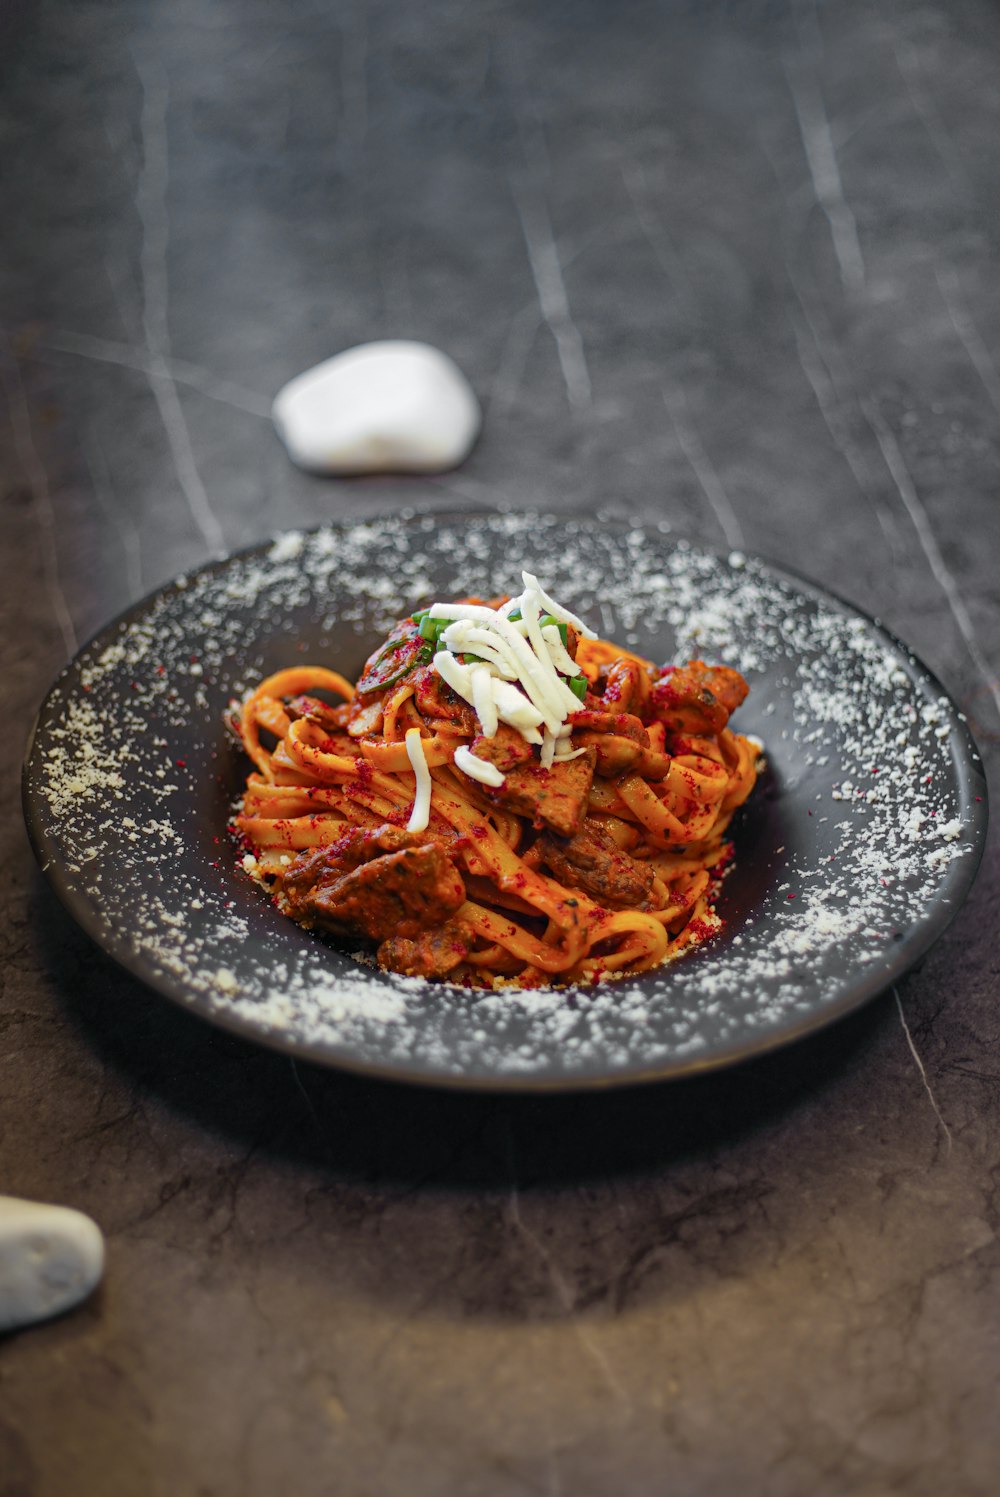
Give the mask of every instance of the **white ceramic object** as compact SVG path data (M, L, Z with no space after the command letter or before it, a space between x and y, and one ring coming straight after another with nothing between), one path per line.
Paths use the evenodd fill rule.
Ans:
M0 1332L52 1317L74 1306L93 1290L101 1278L104 1261L104 1240L98 1227L89 1217L76 1210L0 1196Z
M480 431L482 416L478 400L463 373L447 355L427 344L409 341L381 341L353 347L304 372L285 385L274 400L271 416L293 462L310 471L344 475L377 472L439 473L455 467L468 455Z

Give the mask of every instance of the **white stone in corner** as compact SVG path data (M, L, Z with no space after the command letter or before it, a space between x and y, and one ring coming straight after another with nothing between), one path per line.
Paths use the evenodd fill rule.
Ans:
M443 472L456 466L469 454L481 427L481 409L465 376L448 356L427 344L409 341L383 341L361 345L345 351L294 378L277 394L272 407L273 421L294 462L307 470L340 474L375 472Z
M90 1218L76 1210L0 1196L0 1332L49 1318L74 1306L94 1289L103 1273L104 1243L100 1230Z

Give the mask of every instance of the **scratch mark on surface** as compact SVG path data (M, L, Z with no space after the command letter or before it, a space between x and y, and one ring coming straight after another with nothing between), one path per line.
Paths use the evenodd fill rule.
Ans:
M930 1085L925 1067L917 1050L905 1017L898 989L894 985L893 992L900 1020L908 1046L918 1069L920 1076L933 1110L947 1141L948 1153L952 1151L953 1143L952 1134L941 1112Z
M144 64L134 59L142 90L141 129L143 163L136 184L135 207L143 230L140 259L143 332L150 357L149 380L169 442L178 479L194 521L211 553L222 554L225 549L223 531L213 512L199 475L184 413L167 364L170 349L168 317L167 247L168 243L167 186L168 182L167 119L169 92L166 74L160 64Z
M726 491L712 463L690 418L685 397L679 386L665 385L661 393L683 453L693 471L728 544L736 549L745 544L742 527Z
M321 1138L325 1137L320 1120L313 1103L301 1079L295 1058L290 1055L289 1062L295 1084L304 1101L309 1114Z
M590 406L592 389L583 340L571 314L559 255L545 199L540 192L527 193L512 181L512 189L532 272L541 313L554 338L569 404L578 409Z
M914 485L895 437L874 402L862 400L862 408L882 451L884 460L915 530L933 575L944 593L967 648L970 657L992 697L997 715L1000 720L1000 686L980 646L970 615L953 576L942 555L927 514Z
M944 273L935 265L934 274L952 326L977 374L996 411L1000 414L1000 375L989 351L974 324L961 305L958 291L957 276L951 271Z
M510 322L486 403L488 412L502 417L508 413L523 380L527 362L541 322L540 310L535 302L531 302L518 311Z
M969 197L973 196L971 184L955 148L934 105L920 87L919 66L913 45L900 45L893 42L893 53L912 108L923 127L953 184Z
M126 576L130 600L134 601L141 597L144 590L140 533L127 509L117 501L105 452L95 431L86 446L86 459L91 476L93 491L106 517L117 532L125 558Z
M518 507L515 501L506 493L465 474L460 478L449 475L442 478L427 478L428 486L460 501L464 504L474 504L489 509L507 510ZM440 503L436 496L430 496L427 501L432 506Z
M60 578L58 555L55 537L55 515L46 471L34 441L29 410L20 371L15 357L8 347L6 336L0 333L3 355L0 361L3 383L6 390L15 448L32 494L33 509L42 544L42 563L46 589L69 657L75 654L78 643L75 629Z
M791 63L785 58L784 71L799 125L799 129L816 199L827 218L843 285L849 291L858 291L865 285L865 268L854 215L845 196L821 87L814 73Z
M859 492L874 513L895 565L898 551L898 534L892 517L876 496L867 462L850 432L848 419L842 413L840 383L854 389L846 377L836 348L825 341L819 331L800 290L790 262L786 255L785 268L799 310L788 306L787 313L793 331L798 359L834 445L847 465Z
M514 1227L532 1249L543 1265L560 1305L567 1317L567 1322L587 1354L597 1367L607 1387L625 1408L631 1408L631 1399L617 1376L601 1346L575 1315L575 1299L570 1286L544 1243L526 1224L521 1213L514 1154L513 1138L508 1124L508 1154L511 1177L511 1188L508 1213Z
M271 400L236 383L219 378L198 365L171 357L163 357L162 361L170 380L196 390L210 399L259 417L270 419ZM110 340L66 330L61 330L48 336L37 348L78 356L98 362L126 367L153 377L153 360L146 350Z
M695 307L695 299L682 262L662 224L651 213L648 206L648 187L644 170L640 164L624 160L619 164L622 180L642 236L652 252L657 263L678 299L689 312Z

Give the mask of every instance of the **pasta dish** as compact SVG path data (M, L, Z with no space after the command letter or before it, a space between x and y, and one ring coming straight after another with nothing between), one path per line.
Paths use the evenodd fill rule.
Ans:
M479 987L585 984L647 971L703 941L721 927L713 905L732 852L726 829L757 780L759 745L727 726L748 688L738 671L698 660L660 667L596 635L524 571L522 593L512 598L438 602L398 622L367 662L356 685L321 665L290 667L266 678L248 696L237 714L240 739L254 766L234 821L248 871L270 889L278 908L304 926L372 948L380 965L400 973Z

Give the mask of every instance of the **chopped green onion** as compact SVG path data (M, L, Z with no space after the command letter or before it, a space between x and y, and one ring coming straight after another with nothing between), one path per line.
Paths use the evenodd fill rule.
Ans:
M430 610L428 609L424 609L416 612L410 616L411 622L419 625L429 614Z
M539 619L540 628L555 624L558 628L562 644L564 648L568 645L568 631L566 623L558 620L552 615L547 613Z
M581 701L584 700L588 687L588 678L584 675L580 675L569 679L567 683L570 689Z
M520 608L516 608L507 615L508 621L513 622L520 621L522 618L522 613Z
M432 618L427 614L419 621L419 633L421 637L437 645L444 630L449 626L450 620Z
M479 663L486 663L482 657L472 653L465 652L460 657L463 664L467 665Z

